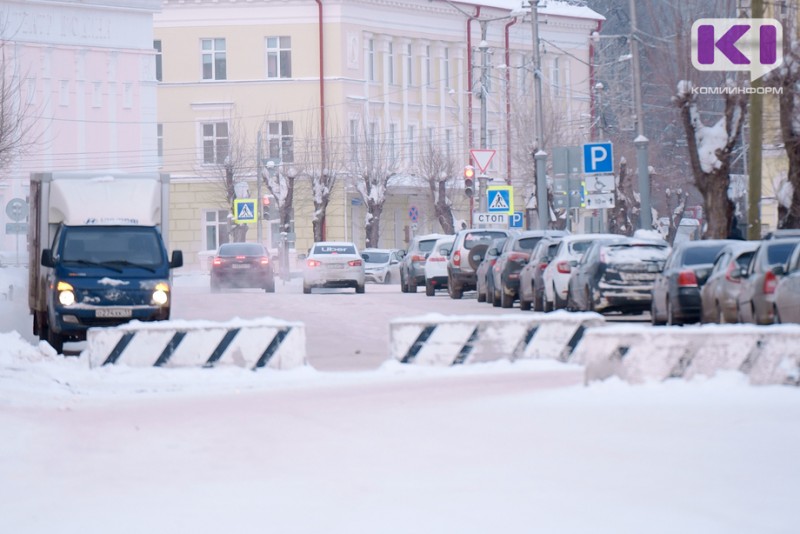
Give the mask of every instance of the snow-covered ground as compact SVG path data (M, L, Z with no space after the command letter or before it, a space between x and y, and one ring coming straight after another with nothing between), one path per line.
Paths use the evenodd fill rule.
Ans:
M752 387L736 372L709 379L630 386L614 379L584 387L582 368L546 361L498 362L443 369L387 363L374 371L323 372L308 368L291 371L224 369L146 369L117 366L90 369L81 358L57 356L48 345L31 341L23 270L0 270L0 533L217 533L221 532L362 533L514 533L518 532L595 533L796 533L796 505L800 492L800 390L785 386ZM3 297L9 285L16 285L12 300Z

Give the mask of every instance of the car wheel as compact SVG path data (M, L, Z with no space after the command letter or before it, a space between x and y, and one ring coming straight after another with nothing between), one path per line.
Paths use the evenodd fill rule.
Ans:
M463 290L461 286L456 286L449 279L448 284L448 292L450 297L457 300L463 298Z
M304 285L303 288L303 293L306 294L310 294L311 292L311 287L309 286Z
M355 291L357 294L361 294L365 293L365 284L357 284L355 287Z
M544 291L542 292L541 303L541 311L546 312L544 313L552 311L552 306L548 300L547 299L546 292Z
M674 310L670 297L667 294L666 304L667 326L678 326L682 324L678 321L677 321L675 317Z
M556 289L554 285L553 287L554 299L553 306L556 310L565 308L566 304L566 302L560 298Z
M497 292L493 291L491 294L491 303L493 307L500 307L501 302L499 294Z
M426 280L426 296L432 297L435 296L435 288L431 280Z
M651 314L651 325L656 326L663 325L664 321L660 320L657 315L656 310L655 298L652 298L651 301L650 316Z
M59 355L63 353L63 346L64 340L62 336L58 333L54 332L52 328L48 328L47 333L47 341Z
M535 311L540 312L544 310L543 305L543 298L538 298L537 295L535 288L534 287L533 294L533 298L532 307L533 311Z
M515 300L513 296L507 294L505 290L501 288L500 293L500 306L503 308L512 308L514 300Z
M531 310L532 304L530 301L524 300L520 297L519 303L520 309L520 310L524 311L528 311Z
M268 283L265 288L265 292L270 293L274 293L275 291L275 285L274 280Z
M384 279L383 283L388 285L392 283L391 274L389 273L387 273Z
M405 277L403 275L401 271L401 291L402 293L406 293L408 292L408 288Z
M486 293L479 290L477 293L477 301L480 302L486 302Z
M417 291L417 286L416 279L412 277L412 279L408 280L408 291L406 292L412 293L416 293Z

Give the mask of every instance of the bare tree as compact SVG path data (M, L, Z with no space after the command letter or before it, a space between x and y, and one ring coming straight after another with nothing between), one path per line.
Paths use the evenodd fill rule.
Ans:
M779 202L779 213L778 228L800 228L800 122L798 118L800 114L800 58L800 44L795 38L794 18L798 15L796 6L785 20L789 23L785 29L784 44L784 62L782 66L771 73L765 80L765 84L782 89L778 97L780 112L780 126L781 136L788 160L788 168L786 189L778 197L789 201Z
M445 234L455 234L455 223L452 208L452 199L448 196L448 192L453 190L453 183L456 178L455 173L455 164L452 158L447 156L436 143L426 143L417 165L417 173L427 181L433 202L435 216ZM451 186L449 190L447 185Z
M695 185L703 197L706 226L704 238L721 239L729 236L735 209L734 202L729 198L730 172L733 150L740 140L746 105L745 95L727 93L724 98L725 106L723 117L710 127L704 125L697 107L697 96L692 91L692 82L684 81L679 84L675 102L680 110L683 125L687 135L690 161ZM733 83L729 82L729 87L733 87Z
M681 188L674 192L668 187L665 192L666 204L669 222L668 231L666 238L667 243L673 244L677 233L677 230L686 208L686 202L688 198L688 193Z
M6 26L6 21L0 21L0 170L6 168L15 157L23 156L39 144L42 134L36 128L36 113L34 107L33 100L26 98L22 87L23 81L26 77L21 71L20 61L13 61L13 47L9 46L13 41L7 36L10 30Z
M215 185L216 197L220 205L230 210L229 240L233 242L245 242L248 228L246 223L240 224L234 223L234 202L237 198L236 191L237 183L244 182L246 177L254 175L250 144L239 120L234 118L229 118L223 122L215 123L215 141L204 146L203 161L207 164L200 172Z
M396 173L397 163L390 144L377 134L373 124L363 124L363 142L357 142L355 147L351 147L351 152L353 176L353 183L367 209L365 221L366 248L379 247L380 223L387 192L389 179Z
M303 141L303 149L300 163L304 173L310 180L314 207L312 218L312 225L314 241L321 241L325 240L326 214L332 192L336 184L343 167L341 147L332 133L338 130L330 126L330 121L325 121L327 131L321 136L318 129L311 125L316 124L313 120L307 124L305 137Z
M611 233L631 236L638 225L640 207L638 196L634 191L633 184L633 175L629 174L626 158L622 157L619 164L619 173L616 178L615 197L615 206L610 211L609 229Z

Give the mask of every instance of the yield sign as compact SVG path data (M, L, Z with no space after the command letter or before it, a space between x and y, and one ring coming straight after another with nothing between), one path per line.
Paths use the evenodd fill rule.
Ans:
M496 152L495 150L491 149L471 149L470 152L473 160L483 174L485 172L489 165Z

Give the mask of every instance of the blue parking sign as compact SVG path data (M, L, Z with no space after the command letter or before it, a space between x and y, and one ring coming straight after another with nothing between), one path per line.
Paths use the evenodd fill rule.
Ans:
M523 228L523 212L519 211L515 211L509 218L509 228Z
M606 173L610 174L613 173L613 154L611 142L599 142L595 143L588 143L583 145L583 171L585 174Z

